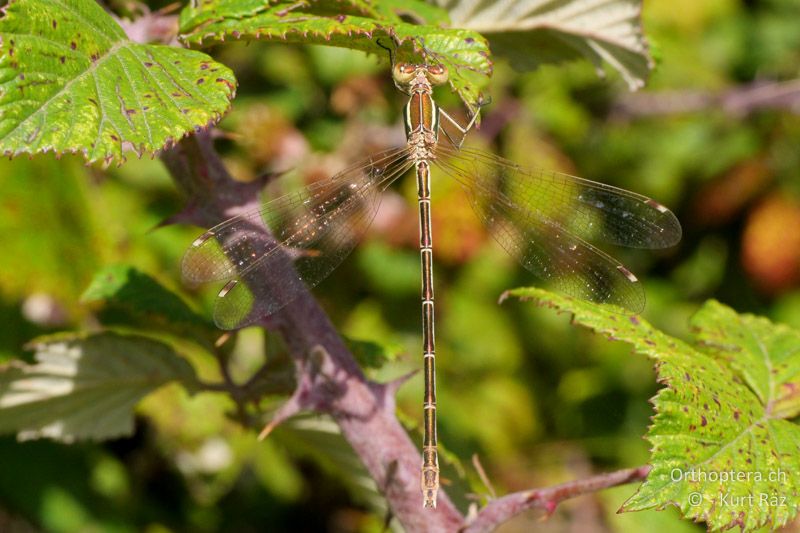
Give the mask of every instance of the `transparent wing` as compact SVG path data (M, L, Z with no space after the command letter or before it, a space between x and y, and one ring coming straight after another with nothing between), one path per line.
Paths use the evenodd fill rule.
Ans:
M382 192L392 181L407 171L413 164L408 158L408 149L404 147L379 153L321 182L263 204L259 209L231 218L210 229L192 243L183 258L182 273L188 283L227 280L216 301L214 318L219 328L230 329L242 327L285 306L303 290L314 286L330 274L352 250L370 224L379 206Z
M616 260L584 240L598 238L617 244L649 248L670 246L680 238L680 225L670 211L648 198L616 188L563 174L522 168L504 159L475 150L457 150L441 147L436 165L463 185L477 213L499 243L526 268L554 289L576 297L600 303L611 303L639 313L644 308L645 298L644 291L636 277Z
M459 150L440 144L438 152L447 156L453 169L476 186L500 190L515 206L556 220L574 233L586 238L601 240L612 244L647 249L667 248L678 243L682 233L680 224L674 214L664 206L646 196L608 185L557 172L522 167L502 158L479 150L467 148Z

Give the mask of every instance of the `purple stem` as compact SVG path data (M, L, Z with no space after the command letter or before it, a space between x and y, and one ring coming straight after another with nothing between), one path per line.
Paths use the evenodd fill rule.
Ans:
M434 511L423 509L419 481L421 458L418 450L396 418L394 393L399 383L379 384L368 381L328 318L307 290L293 301L261 324L278 330L284 338L294 358L297 369L298 388L284 411L287 416L299 410L313 410L330 414L340 426L343 435L353 448L385 496L394 515L408 531L457 531L465 520L445 493L440 494L438 508ZM259 196L261 184L242 184L231 179L214 148L208 132L183 139L175 148L164 153L162 159L178 185L190 200L186 210L172 219L209 227L233 215L253 209L260 203ZM323 354L315 364L308 364L312 353ZM282 280L269 280L279 284Z
M407 531L477 532L490 531L516 514L532 508L542 508L549 513L564 499L645 478L649 470L647 466L599 475L553 487L513 493L492 501L467 523L444 491L440 492L437 510L423 509L419 482L421 459L419 451L395 416L395 392L405 379L386 384L378 384L367 379L324 312L307 290L274 315L258 323L265 328L276 329L282 334L294 358L297 375L297 390L275 417L275 424L302 410L326 413L332 416L386 498L393 514ZM236 214L251 210L259 205L260 183L243 184L231 179L214 148L210 135L205 132L185 139L161 157L178 185L190 200L186 209L171 219L208 227ZM265 275L265 283L282 283Z

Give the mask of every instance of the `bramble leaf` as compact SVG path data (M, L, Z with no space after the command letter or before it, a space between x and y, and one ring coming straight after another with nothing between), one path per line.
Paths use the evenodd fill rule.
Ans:
M181 40L191 46L205 46L229 39L263 40L335 46L376 53L382 56L389 54L382 46L393 47L394 42L401 44L406 43L413 48L412 56L421 61L427 57L446 66L450 73L450 84L468 106L473 108L480 99L480 91L488 82L492 67L487 42L481 35L473 31L439 27L447 17L443 11L419 1L380 3L376 6L363 0L296 2L266 2L259 0L238 1L224 0L204 0L196 7L188 7L181 12L180 24ZM405 15L418 20L425 19L423 24L412 24L404 21L400 15Z
M219 119L235 92L235 78L230 70L202 53L169 46L138 44L128 40L122 28L93 0L15 0L0 11L0 152L8 156L53 151L57 153L80 152L89 160L123 161L126 151L151 154L177 141L184 136Z
M604 61L621 74L632 91L642 87L653 65L643 33L641 21L641 0L567 0L556 2L541 0L436 0L438 5L449 11L453 26L474 30L488 37L495 56L507 56L517 70L530 70L543 63L559 62L580 57L588 58L601 74Z
M44 338L34 342L36 364L29 365L16 362L0 367L0 433L16 432L21 440L46 437L66 442L84 439L107 439L131 434L133 430L133 408L144 396L171 381L178 381L191 390L197 385L193 368L166 345L147 338L106 333L85 336L68 334Z
M209 337L213 327L188 307L182 299L151 277L128 265L111 265L96 273L91 283L80 298L83 303L103 302L108 310L122 311L125 317L150 328L156 328L201 338Z
M710 529L722 530L734 527L750 530L763 526L780 527L796 516L800 497L800 427L786 419L797 415L796 392L800 366L800 332L753 315L740 315L715 301L708 302L693 318L697 341L694 347L656 330L636 315L531 288L511 290L506 295L535 300L541 305L573 313L574 321L610 338L628 343L637 351L655 360L659 380L664 386L653 399L656 413L646 438L652 443L651 470L646 480L620 510L629 511L678 506L685 517L706 522Z
M775 418L792 419L800 413L800 332L781 324L774 324L764 318L751 315L738 315L732 309L711 300L693 318L692 323L703 351L716 358L727 362L736 373L748 386Z

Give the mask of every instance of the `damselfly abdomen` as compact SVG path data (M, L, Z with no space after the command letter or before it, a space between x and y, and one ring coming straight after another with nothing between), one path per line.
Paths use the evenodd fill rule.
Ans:
M182 272L188 282L226 281L217 298L213 319L223 329L240 328L281 309L302 291L319 283L349 254L375 216L384 190L413 167L417 180L420 235L422 319L424 371L424 428L421 484L425 507L435 507L439 482L436 428L434 304L430 190L432 166L463 186L476 212L505 250L550 287L570 295L600 303L611 303L639 313L645 305L644 291L638 279L618 261L587 242L592 239L635 248L666 248L679 242L682 228L671 210L648 198L622 189L555 172L521 167L507 160L479 150L464 149L447 134L447 142L440 142L440 120L447 120L464 136L474 123L477 115L463 128L438 107L432 96L432 86L446 82L447 70L440 65L398 63L393 68L394 83L410 97L404 112L407 142L404 147L379 153L303 190L270 201L257 210L230 219L209 230L193 242L183 259Z

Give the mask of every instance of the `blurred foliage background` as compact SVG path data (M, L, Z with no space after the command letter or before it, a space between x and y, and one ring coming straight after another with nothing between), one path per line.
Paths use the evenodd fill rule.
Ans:
M523 164L547 167L640 192L668 205L684 224L684 239L677 248L660 252L612 251L644 281L649 300L644 317L670 334L686 337L688 318L704 299L714 297L735 308L800 327L800 121L798 104L748 110L735 102L757 83L795 81L800 63L800 5L794 0L646 1L643 22L658 64L644 93L631 95L616 74L601 80L586 61L546 67L522 76L498 61L482 126L468 141ZM455 464L447 467L451 495L465 509L471 492L486 493L469 460L477 453L498 493L552 484L647 462L647 444L642 439L652 410L647 401L657 389L650 362L569 325L568 317L517 302L496 303L502 290L536 283L486 235L457 186L437 179L433 187L438 334L440 441ZM232 405L222 396L203 395L190 398L177 387L167 387L143 402L135 436L103 444L18 443L11 437L0 438L0 531L381 531L385 516L370 510L376 499L350 469L353 461L325 421L301 420L277 431L262 444L225 415ZM133 265L183 295L208 317L216 287L192 293L180 286L179 258L200 229L179 225L153 229L184 205L159 160L133 160L118 168L85 167L77 157L0 160L0 228L3 246L0 280L0 361L29 356L23 345L38 334L97 326L94 308L81 303L81 295L98 269L118 262ZM404 100L391 83L386 59L333 48L234 43L216 48L211 54L234 69L240 84L234 107L220 125L218 146L236 178L249 181L269 172L297 169L268 187L272 192L329 175L360 157L404 142L400 113ZM376 342L394 355L393 361L369 372L378 381L395 378L420 367L419 287L415 187L411 176L388 193L366 242L315 292L339 329L351 339ZM698 529L672 511L615 515L634 485L564 503L546 523L534 512L506 525L503 531L674 531ZM276 344L257 330L243 331L235 350L236 369L245 376ZM400 390L399 412L414 434L421 417L422 378L419 374ZM437 95L443 107L463 116L458 99L444 88ZM202 375L214 376L215 365L199 356L192 360Z

